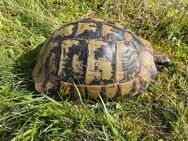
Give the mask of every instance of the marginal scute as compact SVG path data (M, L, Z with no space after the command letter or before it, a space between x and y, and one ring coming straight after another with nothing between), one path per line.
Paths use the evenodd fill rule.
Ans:
M115 26L121 29L122 29L126 28L122 25L118 23L115 23Z
M46 87L47 91L51 89L53 89L55 81L51 81L53 82L49 81L46 83Z
M67 95L70 95L71 87L72 86L68 83L66 83L62 82L61 85L60 90L59 88L60 94L62 94L63 96Z
M35 81L35 88L38 92L42 93L45 92L45 88L43 88L41 82Z
M113 32L114 28L113 27L108 25L104 24L102 28L103 29L102 36L107 36L107 34L111 33L115 33Z
M115 96L118 91L118 86L116 85L111 85L113 86L106 87L105 90L107 97L112 98Z
M65 95L69 95L71 91L72 91L75 96L79 96L79 95L83 96L87 94L90 98L98 98L104 91L107 98L116 98L125 96L134 95L141 91L141 86L143 91L146 85L145 81L144 83L142 82L141 84L140 78L136 78L134 79L129 81L125 83L118 83L106 85L89 85L77 84L79 85L72 84L65 82L64 81L61 85L60 91L63 96Z
M133 86L134 80L131 80L125 83L120 83L119 85L122 96L124 96L129 95L131 91Z
M41 61L38 61L33 71L33 78L36 83L35 84L36 89L39 91L45 91L49 88L48 87L44 85L47 85L45 84L49 82L49 78L50 72L52 72L56 70L57 69L53 67L55 67L53 63L52 70L49 70L48 66L45 65L51 62L49 61L53 61L55 59L53 55L52 57L51 54L54 48L58 46L58 43L51 39L52 38L47 38L49 39L47 40L45 45L41 50L39 54L39 60ZM46 71L46 70L48 70L48 75ZM54 59L51 59L52 58Z
M73 87L74 91L74 95L79 98L80 96L84 96L85 94L85 87L78 85L74 85Z
M96 87L98 86L95 87L89 86L87 88L88 96L92 98L98 98L100 93L102 89L102 87L100 86Z

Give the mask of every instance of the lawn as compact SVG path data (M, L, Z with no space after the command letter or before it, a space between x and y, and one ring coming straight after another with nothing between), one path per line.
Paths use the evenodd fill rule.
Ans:
M82 0L1 0L0 3L0 140L5 141L13 140L11 141L29 140L36 141L41 140L52 141L67 140L65 141L98 140L104 140L108 141L112 140L143 141L187 141L188 139L188 0ZM43 43L50 34L56 29L68 23L89 17L108 19L120 23L133 31L138 35L144 37L152 43L155 49L169 56L173 63L172 66L161 71L147 89L142 95L125 98L119 101L105 102L94 102L87 100L74 100L64 99L61 101L56 101L45 95L41 95L36 92L34 88L34 84L31 76L33 68L36 62L37 55Z

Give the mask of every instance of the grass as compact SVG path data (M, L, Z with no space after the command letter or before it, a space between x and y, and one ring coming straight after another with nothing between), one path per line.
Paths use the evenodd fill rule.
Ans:
M165 0L146 0L142 1L136 0L104 0L50 0L46 1L34 0L2 0L0 3L0 97L0 140L4 141L33 140L31 141L46 140L104 140L151 141L165 141L169 140L180 141L188 141L188 4L187 0L175 0L171 1ZM32 70L36 62L36 57L41 45L50 34L56 29L70 22L90 17L109 19L120 22L141 36L151 41L155 49L169 55L174 64L173 66L160 72L156 78L142 95L123 99L121 101L107 102L93 102L86 100L70 100L56 101L44 95L39 95L34 89L34 85L31 76Z

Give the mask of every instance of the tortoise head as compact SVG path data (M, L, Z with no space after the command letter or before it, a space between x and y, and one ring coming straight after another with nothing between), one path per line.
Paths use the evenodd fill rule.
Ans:
M171 61L168 57L163 54L158 52L154 52L154 59L157 69L159 70L165 67L167 67L171 65Z

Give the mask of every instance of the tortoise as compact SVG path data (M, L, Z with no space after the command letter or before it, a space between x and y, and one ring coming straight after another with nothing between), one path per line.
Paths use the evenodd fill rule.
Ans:
M51 36L49 37L40 51L37 63L33 71L33 78L36 90L41 93L50 93L55 91L63 96L79 95L95 99L99 97L99 95L103 98L105 97L111 99L117 99L128 96L142 93L150 81L154 79L157 73L157 69L170 65L170 59L166 56L158 52L154 51L150 42L136 35L132 31L121 25L110 21L106 21L98 19L93 19L91 18L78 21L68 24L53 32Z

